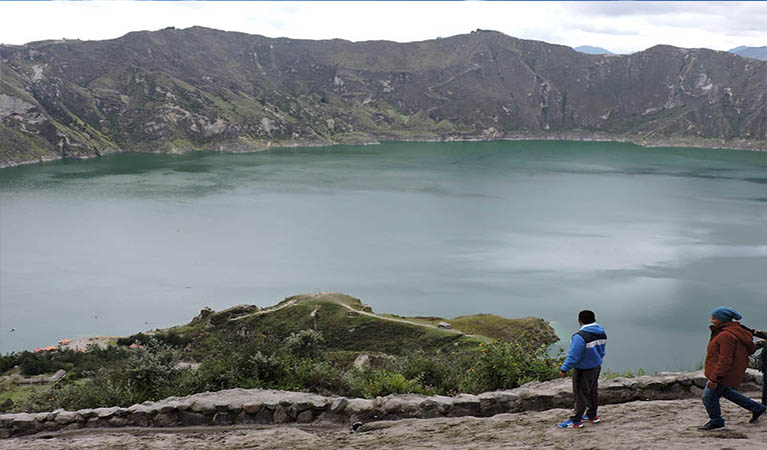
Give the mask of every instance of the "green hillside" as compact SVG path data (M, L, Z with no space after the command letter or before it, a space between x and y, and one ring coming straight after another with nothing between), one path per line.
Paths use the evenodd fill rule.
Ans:
M512 342L526 333L533 338L538 345L555 343L558 339L552 328L543 320L534 318L512 319L486 314L463 316L453 319L434 317L425 318L375 314L369 306L363 304L359 299L339 293L301 294L287 298L273 307L261 309L251 305L242 305L217 312L205 310L188 324L158 331L154 334L176 334L183 341L188 343L187 349L191 355L195 355L213 340L233 334L254 339L266 337L282 339L301 330L312 329L322 333L327 351L374 352L396 355L419 350L429 352L437 351L448 352L460 350L475 349L479 343L497 339ZM439 329L436 324L443 321L450 323L452 329Z

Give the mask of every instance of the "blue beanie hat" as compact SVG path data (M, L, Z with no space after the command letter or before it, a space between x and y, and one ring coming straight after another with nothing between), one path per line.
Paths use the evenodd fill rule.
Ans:
M739 320L743 317L737 311L732 308L728 307L721 306L716 308L711 312L711 316L723 322L729 322L733 320Z

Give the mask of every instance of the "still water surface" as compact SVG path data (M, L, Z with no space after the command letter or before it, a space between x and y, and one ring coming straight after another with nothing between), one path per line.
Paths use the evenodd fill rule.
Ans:
M767 329L767 153L689 149L646 149L624 143L531 142L479 143L390 143L382 145L280 150L247 154L192 153L183 155L124 154L83 161L65 161L0 170L0 353L53 344L59 339L103 334L120 335L187 322L206 305L218 310L245 302L267 307L292 294L337 290L360 298L379 312L450 317L483 312L511 317L538 316L552 321L564 340L578 327L575 318L579 309L592 308L609 333L607 368L659 370L692 369L704 358L709 310L724 303L739 309L750 325Z

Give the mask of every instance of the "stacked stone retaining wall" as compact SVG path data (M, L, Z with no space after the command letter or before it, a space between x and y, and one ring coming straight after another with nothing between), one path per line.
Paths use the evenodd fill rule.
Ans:
M7 414L0 415L0 439L44 432L90 428L208 426L212 425L314 423L348 423L398 419L472 416L485 417L497 414L556 408L570 408L573 402L571 384L569 378L546 382L533 382L512 390L488 392L477 395L461 394L455 397L414 395L392 395L371 400L321 396L316 394L256 389L236 389L203 393L122 407L87 409L75 411L56 410L52 412ZM692 373L678 372L628 378L600 379L600 404L610 404L641 400L667 400L699 397L707 380L700 371ZM761 374L750 368L740 389L745 392L760 390Z

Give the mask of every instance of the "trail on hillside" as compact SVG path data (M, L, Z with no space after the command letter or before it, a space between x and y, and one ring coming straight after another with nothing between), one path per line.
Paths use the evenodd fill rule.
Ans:
M319 450L351 449L368 450L372 448L401 449L492 450L499 449L561 449L580 448L612 450L646 449L683 450L691 449L712 450L728 449L763 450L767 437L767 416L755 424L749 424L750 413L726 401L722 405L727 424L726 429L704 432L695 428L708 420L700 400L686 400L634 402L599 407L603 423L587 425L584 429L559 430L553 425L568 416L571 411L562 409L497 415L489 418L463 417L459 418L413 419L365 424L358 432L352 433L348 426L328 425L299 426L217 427L174 429L88 429L49 436L44 439L36 437L3 440L3 449L20 450L131 448L166 450L181 448L210 449L276 449Z
M459 330L453 329L448 329L440 328L434 325L410 321L405 319L392 318L361 310L356 309L340 300L328 299L328 303L335 304L355 313L378 319L434 329L438 329L443 331L461 334L466 334ZM262 309L258 311L230 319L232 320L239 320L250 317L271 313L296 304L297 300L293 299L274 307ZM317 310L316 308L312 313L312 317L316 314Z
M336 300L332 302L349 310L359 314L378 319L402 323L412 325L424 327L433 329L437 329L448 332L463 334L460 330L440 328L434 325L410 321L405 319L394 318L383 316L365 311L355 309L349 305L344 303Z

